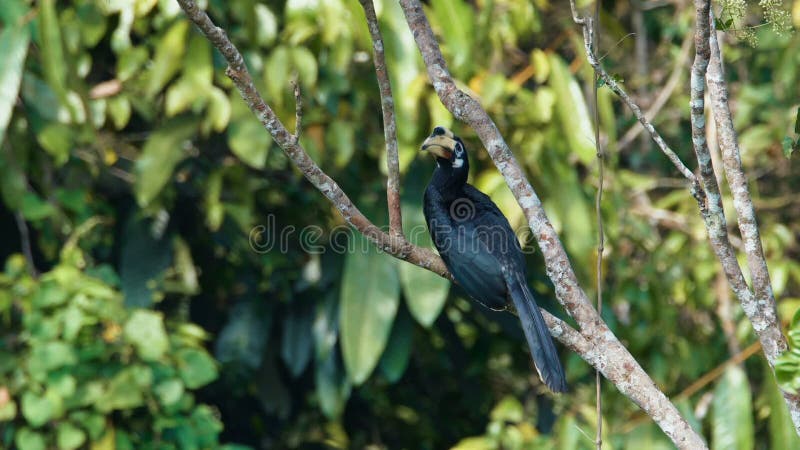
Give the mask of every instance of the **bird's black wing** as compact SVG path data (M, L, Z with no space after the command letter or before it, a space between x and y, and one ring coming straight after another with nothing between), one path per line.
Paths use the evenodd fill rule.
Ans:
M527 283L524 256L515 235L506 218L490 198L470 185L466 185L464 190L467 198L476 205L475 224L479 228L477 236L500 267L508 295L517 310L536 369L543 382L554 392L566 392L566 379L549 331Z

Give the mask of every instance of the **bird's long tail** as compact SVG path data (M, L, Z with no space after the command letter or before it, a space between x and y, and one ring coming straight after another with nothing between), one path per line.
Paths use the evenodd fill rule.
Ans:
M548 329L526 281L521 274L512 275L513 279L508 280L510 296L516 308L530 349L534 364L541 380L554 392L565 392L567 388L564 372L555 347Z

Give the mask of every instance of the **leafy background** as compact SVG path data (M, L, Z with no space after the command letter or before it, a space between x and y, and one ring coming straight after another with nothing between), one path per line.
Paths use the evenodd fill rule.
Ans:
M562 351L571 391L555 398L535 378L515 317L477 308L441 278L377 252L353 232L290 164L246 107L224 74L224 63L170 0L4 0L0 13L0 223L4 268L0 281L0 446L23 450L58 449L352 448L591 449L595 422L593 372L578 356ZM647 139L617 150L618 138L635 123L606 89L599 89L599 113L610 154L603 211L607 240L604 319L714 449L793 448L800 446L775 385L761 356L722 366L755 340L749 324L731 300L688 189ZM593 86L580 39L564 5L542 0L431 0L425 7L454 75L489 111L527 171L565 243L585 289L592 290L595 237L593 203L596 175L589 108L583 98ZM290 129L294 124L294 101L288 82L296 75L302 88L305 107L303 145L376 224L385 224L385 162L380 107L363 13L356 0L212 1L200 2L243 52L261 91ZM725 55L745 164L748 168L781 317L791 318L800 305L795 161L781 142L797 139L800 36L758 26L756 49L726 35ZM543 306L564 318L515 201L472 132L454 120L435 98L397 2L377 2L397 108L405 228L414 242L429 246L419 203L432 164L417 157L417 145L434 125L450 126L465 138L473 159L472 182L494 198L526 244L532 284ZM686 2L651 5L604 1L601 43L605 63L647 107L677 65L680 83L654 121L685 160L691 161L686 63L680 48L691 34L693 12ZM670 444L651 421L606 383L604 391L606 445L610 448L670 448ZM800 387L800 350L781 361L779 377L788 388ZM693 391L684 391L693 381L721 366L721 376ZM748 6L739 27L760 24L761 9ZM800 25L800 0L782 5ZM637 57L636 40L650 47Z

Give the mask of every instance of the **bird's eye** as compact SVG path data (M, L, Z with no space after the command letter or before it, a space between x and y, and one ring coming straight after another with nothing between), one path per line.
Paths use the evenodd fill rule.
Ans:
M436 127L435 127L432 134L435 136L440 135L444 135L445 133L444 127L438 126Z
M459 156L463 154L464 150L463 146L460 142L456 142L454 149L456 155Z

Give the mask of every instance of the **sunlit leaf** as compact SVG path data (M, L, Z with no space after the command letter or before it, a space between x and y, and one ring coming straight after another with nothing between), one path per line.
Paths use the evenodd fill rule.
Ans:
M186 155L183 145L184 141L191 137L196 130L196 121L189 119L178 118L167 122L155 132L150 135L142 150L142 153L136 162L135 171L137 176L134 188L138 204L143 207L149 205L158 195L171 178L175 167Z
M21 26L7 26L0 33L0 67L4 68L0 72L0 144L4 139L6 130L11 118L12 112L18 96L30 37L28 28Z
M583 94L577 81L560 56L556 53L550 53L550 62L551 74L548 81L556 95L556 109L563 132L571 150L583 164L589 165L594 162L596 153L592 123L589 117L588 109Z
M744 371L738 365L727 368L714 391L711 446L712 450L725 450L752 449L754 445L753 413L750 386Z
M144 310L135 310L124 326L124 334L126 339L135 346L140 357L145 360L155 360L160 358L167 351L169 344L167 334L164 327L162 314L156 312Z
M147 96L151 97L160 91L180 69L183 55L186 49L186 35L189 28L189 22L182 20L175 23L164 35L156 47L156 52L154 56L152 65L148 71L149 77L146 89Z

